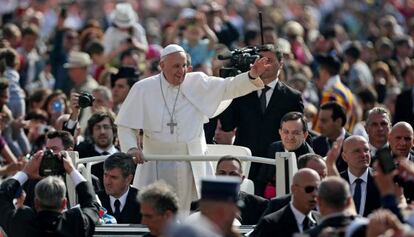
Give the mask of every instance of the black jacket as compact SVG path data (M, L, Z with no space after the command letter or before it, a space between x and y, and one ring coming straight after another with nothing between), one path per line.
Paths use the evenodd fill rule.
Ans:
M279 210L289 204L292 198L292 194L288 194L278 197L274 198L269 201L267 209L264 211L263 216L273 213Z
M322 220L318 225L309 230L305 232L307 234L311 237L318 237L322 231L328 227L332 227L335 231L345 231L345 229L355 218L354 216L350 216L342 213L338 213L337 215L332 215L332 216ZM344 235L340 235L338 236L342 236Z
M375 210L381 207L380 196L379 190L378 189L375 183L373 178L371 168L368 173L367 185L366 192L367 197L366 195L365 207L363 215L365 217ZM347 170L340 173L340 176L344 179L351 185L350 182L348 172Z
M294 215L290 206L291 205L287 205L278 211L263 217L250 236L255 237L265 237L276 236L285 237L283 236L290 237L295 233L299 233L299 229ZM317 219L312 213L315 220Z
M120 224L140 224L141 220L140 205L137 199L138 191L135 187L130 187L127 196L125 204L121 212L119 220L117 218L117 223ZM106 194L105 191L101 191L97 193L98 196L101 201L102 205L108 212L108 214L113 215L113 211L110 204L110 199L109 195Z
M12 202L19 188L21 187L19 182L14 179L8 179L1 184L0 189L0 214L0 225L10 237L42 236L92 236L95 229L95 224L98 220L99 205L95 199L95 194L91 186L86 182L82 182L76 186L80 208L72 208L62 213L47 211L41 211L37 213L32 209L26 206L22 208L16 209Z
M253 156L267 157L269 145L273 142L281 139L278 132L281 119L286 113L294 111L303 112L304 107L300 93L286 85L279 80L276 84L265 112L262 113L258 96L257 91L252 92L244 96L234 99L231 104L219 117L224 131L230 131L237 127L236 137L234 144L247 147L251 150ZM249 178L254 181L256 187L257 175L261 165L258 163L252 163L249 174Z

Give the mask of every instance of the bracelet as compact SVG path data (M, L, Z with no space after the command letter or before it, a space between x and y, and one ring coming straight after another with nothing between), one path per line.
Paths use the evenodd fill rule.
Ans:
M248 76L250 80L254 80L258 78L255 78L250 75L250 70L248 73Z

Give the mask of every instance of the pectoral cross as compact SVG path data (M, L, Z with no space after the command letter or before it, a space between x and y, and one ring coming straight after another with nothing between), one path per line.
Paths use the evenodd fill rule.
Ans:
M167 126L171 127L170 128L170 133L173 134L174 132L174 126L177 126L177 123L173 121L173 118L171 118L169 123L167 123Z

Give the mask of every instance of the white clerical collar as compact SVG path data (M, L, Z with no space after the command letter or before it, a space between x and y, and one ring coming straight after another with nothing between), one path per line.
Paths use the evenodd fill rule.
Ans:
M128 188L126 192L120 197L118 199L120 201L120 211L122 211L122 210L125 205L128 194L130 189L128 185ZM110 200L110 203L112 210L115 210L114 202L117 200L117 198L113 197L114 196L109 196Z
M306 215L305 215L300 211L294 207L293 202L292 200L290 203L290 205L291 209L294 215L297 222L298 227L302 225ZM311 212L309 212L307 216L312 222L316 223L316 222L312 217Z
M112 146L111 144L111 147L105 150L104 150L100 148L95 144L94 147L96 151L100 154L102 154L104 152L108 152L109 154L110 155L111 155L118 152L118 151L113 144Z
M366 184L368 180L368 176L369 168L366 168L365 172L359 177L354 176L350 171L348 167L347 173L348 171L349 180L351 185L353 184L355 180L359 178L360 179L362 179Z
M323 89L324 91L329 89L333 87L336 83L340 83L341 81L339 75L336 75L330 78L329 79L326 83Z

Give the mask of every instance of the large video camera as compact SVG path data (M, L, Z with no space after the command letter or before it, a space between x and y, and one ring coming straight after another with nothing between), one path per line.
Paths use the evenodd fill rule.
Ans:
M39 170L39 175L43 177L52 176L63 176L65 173L65 171L62 158L58 155L54 154L52 150L46 150L43 155Z
M237 75L250 70L250 66L260 57L259 52L263 51L261 47L253 46L248 46L243 48L233 50L229 54L225 55L218 55L218 60L230 60L230 63L228 67L222 67L219 72L220 76L224 78L227 77L233 77Z

